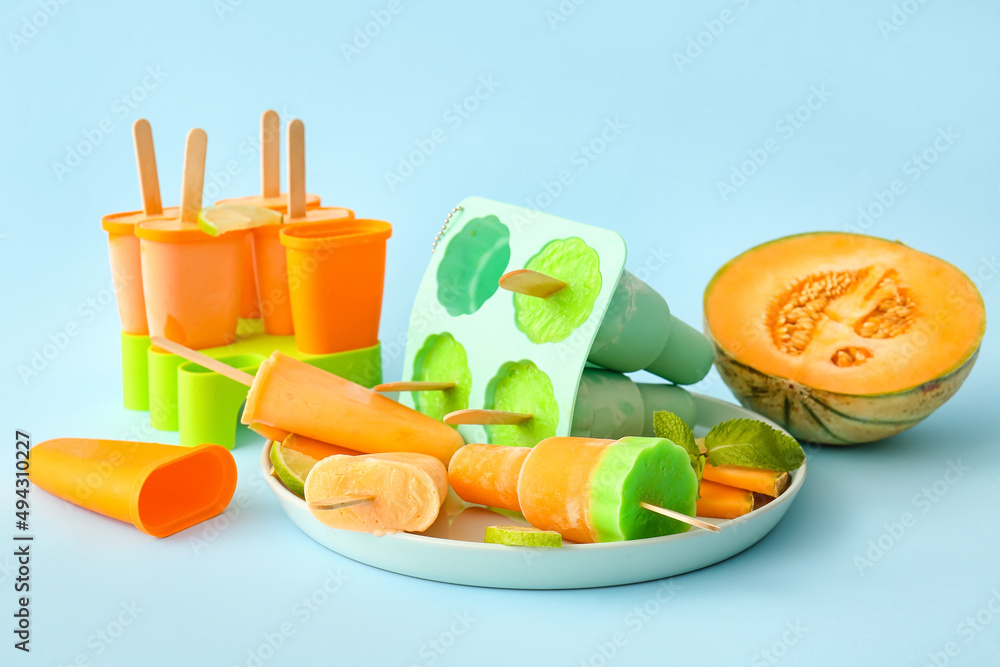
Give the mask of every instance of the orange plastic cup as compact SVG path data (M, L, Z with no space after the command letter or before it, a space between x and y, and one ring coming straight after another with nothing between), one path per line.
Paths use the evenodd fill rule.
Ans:
M123 332L135 335L147 335L148 331L141 269L139 241L134 232L136 224L149 220L177 217L180 211L176 206L164 210L160 216L147 216L141 211L133 211L110 214L102 217L101 223L104 230L108 232L109 252L113 284Z
M245 231L230 232L213 237L199 230L196 224L182 223L175 219L144 222L136 226L136 236L140 239L142 276L146 299L147 322L150 336L160 335L193 349L211 348L230 344L235 341L239 312L239 302L246 235Z
M280 232L284 225L266 225L252 229L254 256L253 270L256 276L256 288L266 333L272 335L285 336L294 334L294 328L288 284L288 274L285 248L280 241ZM297 222L315 223L352 219L355 212L342 208L329 207L308 209L306 217Z
M242 280L239 317L243 318L256 319L262 317L262 306L259 296L254 268L254 251L252 238L248 235L244 255L244 270ZM249 205L270 209L283 214L287 212L287 193L272 197L266 197L261 195L232 198L217 201L215 205ZM318 195L306 194L306 208L314 208L320 206L321 201ZM278 335L291 335L291 330L286 334L274 333L268 330L267 334Z
M285 224L280 232L280 241L286 248L289 288L297 346L300 351L311 354L327 354L369 347L377 343L384 283L386 241L391 234L391 226L388 222L366 219L353 219L338 222Z
M155 537L166 537L218 515L227 507L234 493L237 480L237 466L230 452L220 445L208 444L193 448L153 443L75 438L58 438L32 446L29 456L29 477L32 483L54 495L85 508L134 525L140 530Z

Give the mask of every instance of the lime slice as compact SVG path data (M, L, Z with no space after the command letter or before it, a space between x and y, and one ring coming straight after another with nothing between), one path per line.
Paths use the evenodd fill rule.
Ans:
M272 444L269 458L277 476L288 489L298 496L304 498L304 481L311 469L317 464L318 460L296 451L285 447L276 442Z
M558 532L542 530L521 526L505 525L503 526L490 526L486 528L484 542L513 546L548 547L562 547L562 537Z
M228 232L248 229L260 226L282 223L282 214L270 209L248 205L233 205L218 205L202 209L199 215L198 223L199 229L212 236L216 236Z

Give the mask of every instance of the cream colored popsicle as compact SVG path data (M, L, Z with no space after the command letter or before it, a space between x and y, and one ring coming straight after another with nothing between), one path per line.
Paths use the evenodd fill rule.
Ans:
M424 454L398 452L354 456L334 455L316 463L305 480L305 498L312 513L320 522L332 528L383 535L404 531L424 531L435 521L447 494L448 485L446 469L439 459Z

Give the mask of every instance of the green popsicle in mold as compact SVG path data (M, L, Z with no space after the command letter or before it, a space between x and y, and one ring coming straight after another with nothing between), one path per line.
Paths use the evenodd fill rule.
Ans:
M588 358L594 364L617 371L628 372L645 369L675 383L692 384L701 380L711 368L714 353L706 337L671 314L668 305L661 295L636 276L626 271L621 276L594 339ZM594 301L600 290L599 263L596 252L579 239L571 238L549 242L522 270L509 272L500 279L500 287L513 292L518 327L535 343L557 342L566 338L590 316ZM595 272L598 277L596 281L591 277Z
M527 415L531 417L516 423L484 423L488 442L492 444L531 447L543 439L554 436L559 422L559 408L555 397L551 379L531 361L506 362L486 387L485 411L480 411L487 419L471 423L482 423L489 420L489 410L502 414Z
M509 229L494 214L468 221L449 242L437 271L437 299L452 316L475 313L498 290L498 281L505 272L510 258Z
M468 408L472 382L472 376L465 347L448 332L429 335L414 359L413 381L419 383L445 383L447 387L439 390L418 391L414 392L414 402L417 410L440 421L448 413Z
M523 270L511 272L500 278L500 286L515 293L513 299L517 326L534 343L560 342L570 336L590 315L602 284L599 254L579 237L552 240L527 262Z

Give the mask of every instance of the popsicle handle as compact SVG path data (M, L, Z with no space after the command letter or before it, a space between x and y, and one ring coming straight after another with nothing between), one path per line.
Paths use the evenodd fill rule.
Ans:
M499 280L499 287L508 291L540 298L547 298L552 296L567 287L568 283L536 271L525 269L519 269L504 274Z
M444 417L443 422L450 425L517 425L527 421L534 416L529 413L521 413L481 409L465 409L449 413Z
M698 528L708 530L712 532L718 533L722 530L718 526L681 513L644 502L640 502L640 507L682 522Z
M143 211L146 216L162 215L162 206L152 132L149 122L145 119L137 119L133 125L133 135L139 178L140 189L143 205Z
M197 351L159 336L151 336L151 343L160 348L242 384L252 386L254 376L247 373Z
M373 501L375 499L372 495L354 498L330 498L311 501L307 502L307 508L314 510L336 510Z
M267 110L262 114L261 121L260 137L261 149L261 174L262 196L267 198L280 196L280 121L278 113L273 110Z
M306 206L304 125L300 119L293 119L288 125L288 176L289 180L288 187L288 217L293 220L305 217Z
M456 387L456 383L451 382L411 381L401 381L380 384L373 387L373 391L381 393L392 392L440 391L452 389Z
M181 209L180 218L181 222L197 222L199 212L202 204L202 200L207 146L207 136L201 128L194 128L187 135L182 182Z

